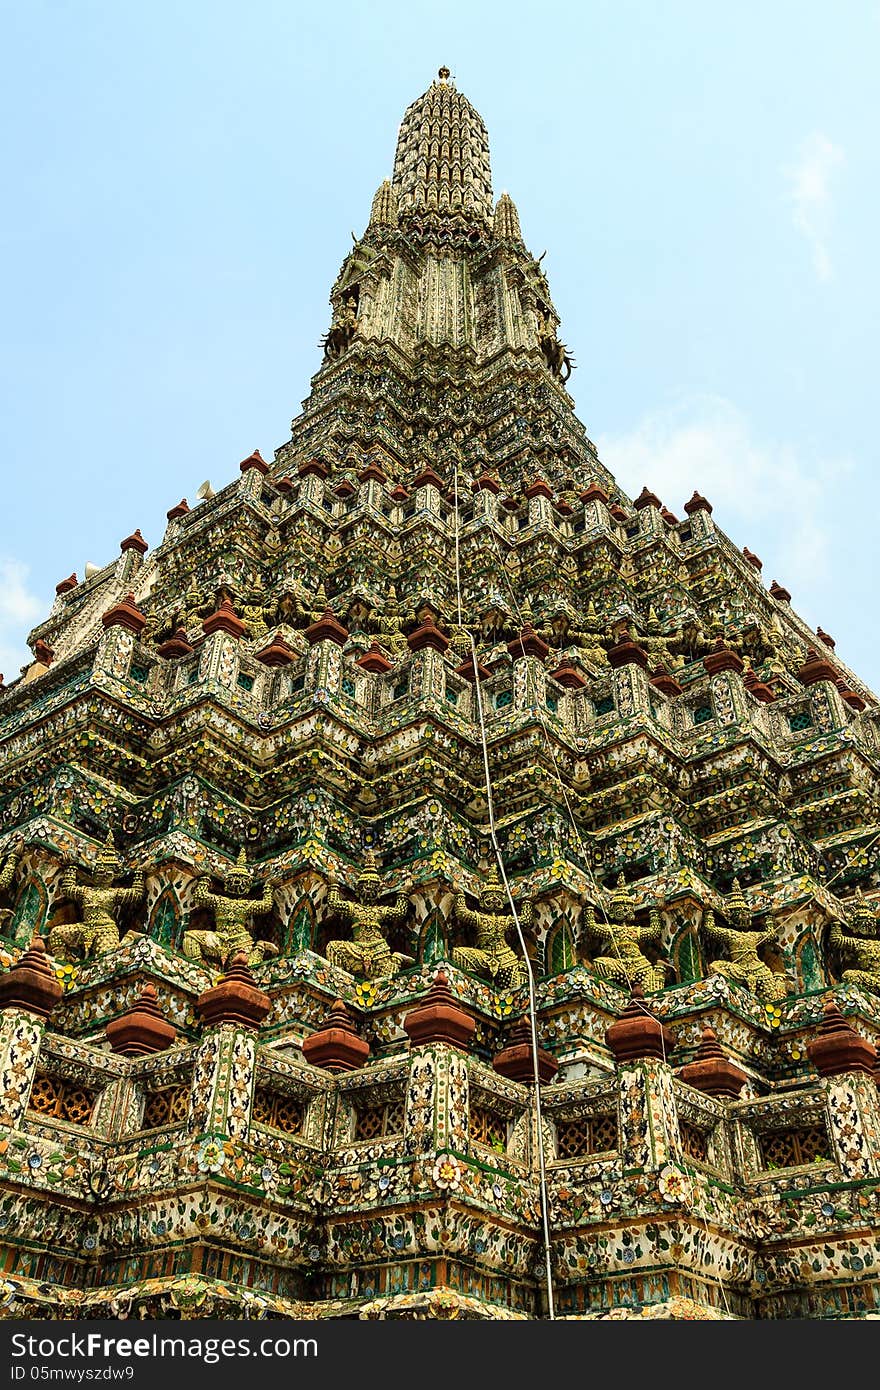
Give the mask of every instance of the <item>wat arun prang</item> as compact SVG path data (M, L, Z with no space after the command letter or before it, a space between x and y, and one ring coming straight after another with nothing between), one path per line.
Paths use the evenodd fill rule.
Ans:
M568 395L572 361L541 265L524 245L514 202L493 198L486 127L445 71L404 115L393 169L331 291L332 316L308 400L271 462L255 451L214 496L169 507L166 532L151 548L136 529L99 573L62 579L50 615L30 635L33 660L0 694L3 973L0 977L0 1232L6 1317L860 1317L880 1306L877 1230L880 1181L877 699L791 607L791 595L718 528L708 499L628 498L598 458ZM533 977L538 1051L528 1022Z

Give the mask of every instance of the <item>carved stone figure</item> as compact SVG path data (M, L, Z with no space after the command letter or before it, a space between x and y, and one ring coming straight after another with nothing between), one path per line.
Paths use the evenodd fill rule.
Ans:
M23 841L19 837L16 841L13 849L0 872L0 894L5 893L7 889L11 887L20 861ZM5 930L7 921L12 916L11 909L1 908L0 913L0 931Z
M323 349L325 361L335 359L341 356L351 344L357 329L357 302L354 298L346 297L343 301L338 314L330 328L321 340L320 345Z
M253 879L242 847L235 864L224 876L224 894L211 893L209 876L202 875L194 887L192 899L195 908L209 908L214 914L215 930L190 930L185 932L182 945L184 955L201 963L213 962L222 968L239 952L245 952L249 965L260 964L266 957L278 954L278 946L267 940L255 940L247 924L252 917L264 915L272 910L275 901L272 883L265 884L261 898L249 898Z
M726 928L717 925L713 911L709 909L700 928L711 945L724 947L729 952L729 959L717 959L709 962L708 971L745 986L765 1002L783 999L788 992L784 977L774 972L759 956L758 950L776 940L776 931L772 925L762 932L747 930L752 917L738 880L734 879L731 893L727 899L724 914L730 926Z
M832 922L827 939L828 946L836 952L842 961L851 960L855 964L842 970L842 982L861 985L871 991L880 994L880 943L877 939L878 933L878 922L873 910L863 899L861 892L857 890L854 902L847 916L845 929L837 920Z
M457 921L476 932L476 947L454 947L452 954L453 963L463 969L486 976L497 989L516 989L527 983L528 976L525 962L507 941L507 933L514 925L512 914L505 910L506 896L494 865L489 871L480 892L480 911L474 911L467 906L464 892L459 889L456 893L454 910ZM533 907L529 900L517 907L520 923L523 928L531 927L533 920Z
M50 953L62 960L96 957L115 950L121 945L119 930L113 914L118 909L141 901L144 894L144 876L140 870L136 871L130 888L114 888L112 884L122 865L113 843L112 832L108 832L107 841L97 856L93 873L94 885L90 887L77 883L77 867L66 863L62 874L60 886L63 895L82 908L82 922L60 924L50 931L48 941ZM139 936L138 932L127 932L123 942Z
M557 338L551 321L541 312L538 324L538 345L552 374L560 377L563 381L567 381L575 364L564 343Z
M660 913L655 907L650 910L648 927L639 927L635 921L635 904L625 885L624 875L620 874L614 891L609 895L606 912L607 920L597 920L595 908L591 903L584 910L583 929L585 936L597 938L610 946L610 954L593 957L592 966L597 974L627 988L637 984L646 992L663 989L669 965L663 961L653 962L643 953L642 946L660 942L662 928Z
M392 951L385 937L387 926L405 920L409 901L404 893L398 893L394 905L381 906L377 901L381 882L373 852L366 851L365 864L358 878L359 901L351 902L342 898L335 878L331 877L327 901L328 909L337 913L352 926L352 939L334 939L327 942L326 954L330 962L361 978L369 980L397 975L404 966L414 962L414 957L401 952Z

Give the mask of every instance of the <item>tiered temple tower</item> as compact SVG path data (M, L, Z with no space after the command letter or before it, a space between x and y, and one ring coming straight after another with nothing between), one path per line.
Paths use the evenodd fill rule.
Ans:
M756 556L731 544L698 491L675 513L648 489L630 500L599 460L567 392L572 363L543 270L524 244L512 199L493 200L487 130L444 70L403 117L394 165L331 291L332 316L309 398L271 462L254 452L215 496L170 507L165 533L152 549L136 529L99 573L61 580L50 615L31 634L33 661L0 694L0 883L5 973L0 977L0 1237L7 1316L844 1317L879 1309L878 700L841 661L827 632L810 630Z

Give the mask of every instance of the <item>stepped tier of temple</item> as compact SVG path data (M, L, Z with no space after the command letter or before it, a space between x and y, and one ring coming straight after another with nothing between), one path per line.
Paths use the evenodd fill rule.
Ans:
M493 196L486 126L444 70L402 120L394 166L334 284L322 360L288 440L267 459L256 449L215 494L169 506L165 534L151 546L136 528L102 570L60 579L51 612L29 637L33 660L0 693L0 1229L6 1314L12 1317L860 1317L880 1310L879 893L880 705L824 632L799 618L788 590L722 532L707 498L628 497L599 459L568 394L573 363L542 267L525 246L513 200Z

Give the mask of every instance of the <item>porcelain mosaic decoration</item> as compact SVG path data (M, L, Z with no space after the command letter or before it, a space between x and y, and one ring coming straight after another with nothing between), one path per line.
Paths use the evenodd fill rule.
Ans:
M820 630L811 632L756 555L732 545L698 491L676 512L647 489L629 499L598 458L568 395L573 364L540 262L525 247L511 197L494 198L484 123L444 70L403 117L394 165L330 293L331 315L308 400L270 462L256 450L214 496L170 507L165 534L151 548L137 529L98 573L61 580L50 615L31 633L32 662L0 691L0 1234L5 1317L715 1318L869 1317L880 1311L880 939L878 703Z

